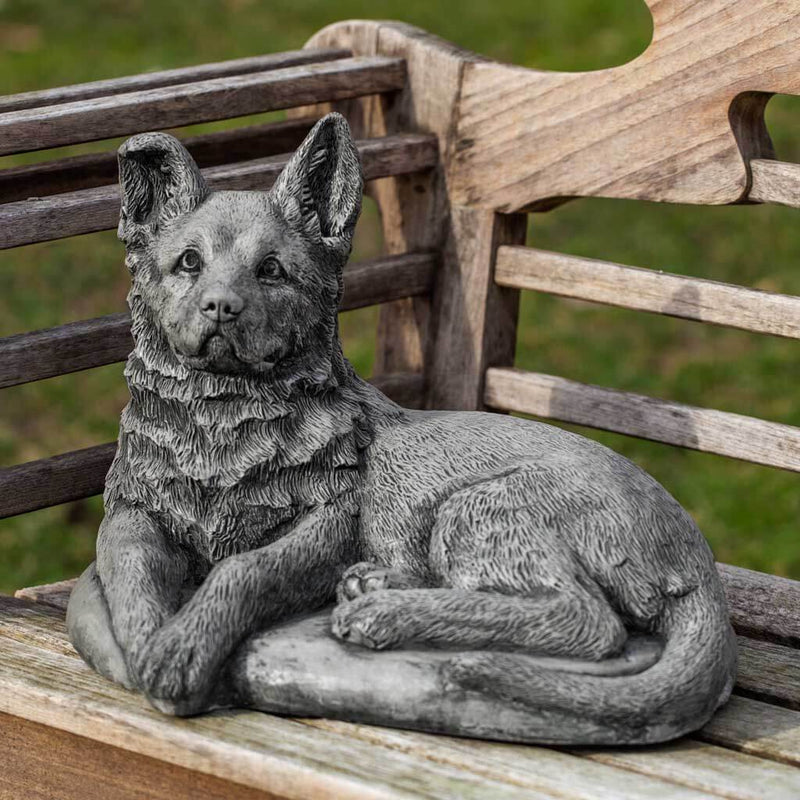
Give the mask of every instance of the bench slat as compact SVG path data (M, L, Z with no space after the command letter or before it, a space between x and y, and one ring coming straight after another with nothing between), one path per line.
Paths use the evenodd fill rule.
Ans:
M731 619L738 632L746 636L772 641L795 648L800 648L800 582L786 578L725 564L717 564L726 592Z
M110 442L84 449L0 469L0 519L93 496L102 493L106 474L116 451L116 442ZM409 407L419 406L421 398L422 380L420 376L409 374L391 374L374 378L369 381L397 402Z
M132 134L153 129L163 129L306 105L398 90L405 83L405 62L401 59L374 56L351 58L202 81L0 114L0 156Z
M800 297L760 291L733 285L530 248L504 246L499 248L495 276L498 284L519 289L535 290L566 297L673 316L751 331L800 339Z
M304 49L197 65L59 87L4 96L0 97L0 113L60 104L143 90L150 90L163 87L237 75L241 75L351 57L352 53L344 49Z
M507 411L518 412L606 430L794 471L800 471L800 428L717 410L701 408L577 382L554 376L508 368L493 368L486 371L485 402L491 407Z
M749 162L751 173L751 186L748 196L749 200L762 203L772 203L796 208L800 206L800 164L791 163L766 159L754 159Z
M0 170L0 203L20 201L49 195L114 184L119 176L116 150L70 157ZM182 141L200 167L204 167L255 159L291 152L297 148L316 121L317 117L303 117L279 122L255 125L184 138Z
M736 690L738 694L800 711L800 650L765 641L761 641L739 637L739 671Z
M113 363L126 359L133 345L130 333L130 317L128 313L118 313L89 320L76 322L48 329L0 338L0 388L16 385ZM341 305L343 311L429 293L433 283L436 259L432 253L393 256L350 264L344 271L344 293Z
M431 760L471 773L558 796L575 797L652 797L654 792L670 797L687 795L676 786L661 786L654 778L694 790L745 800L760 800L765 796L782 800L793 800L800 789L800 772L785 765L720 747L686 739L655 748L580 750L570 754L568 749L507 745L400 731L326 720L303 720L303 724L377 747L401 751L418 758L421 765ZM0 637L78 660L66 637L63 614L67 593L62 584L39 588L39 602L51 593L59 596L60 611L43 605L0 597ZM570 774L569 793L562 795L564 774ZM608 766L634 772L644 777L634 779ZM743 666L745 679L751 665L745 660ZM746 647L748 643L740 639L740 645ZM575 762L573 755L585 760ZM33 590L24 590L25 597Z
M725 707L719 711L706 727L698 735L698 739L760 757L783 762L800 768L800 712L744 697L733 696Z
M119 190L116 184L37 199L0 204L0 249L73 236L116 227L119 215ZM438 158L438 148L435 136L424 134L399 134L381 138L357 141L356 145L361 157L365 180L422 171L434 167ZM215 189L242 190L265 190L272 185L289 159L289 154L208 168L202 171L210 186Z
M377 754L374 747L338 733L316 729L301 722L255 712L206 716L179 721L148 708L141 698L100 678L75 657L61 655L5 638L0 653L0 711L57 728L284 797L396 798L450 796L479 799L487 797L545 800L553 795L532 793L508 783L493 780L395 750L381 749Z

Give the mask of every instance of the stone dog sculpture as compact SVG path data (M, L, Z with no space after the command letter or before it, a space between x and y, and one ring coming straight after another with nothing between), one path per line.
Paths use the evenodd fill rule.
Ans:
M135 348L125 367L132 398L122 414L118 450L106 482L104 518L97 541L97 561L80 578L68 608L71 641L89 664L107 677L143 692L158 709L179 715L235 705L291 714L318 715L497 739L560 743L646 743L672 738L701 726L730 695L735 673L735 642L711 551L690 517L654 479L620 456L593 441L545 424L495 414L402 409L356 375L342 353L336 320L343 274L361 204L362 174L346 120L331 113L315 126L269 192L210 192L190 155L175 138L159 133L136 135L119 148L122 207L119 235L126 247Z

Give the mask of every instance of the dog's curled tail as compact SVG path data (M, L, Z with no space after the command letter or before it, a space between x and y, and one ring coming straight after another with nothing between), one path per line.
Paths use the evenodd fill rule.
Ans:
M555 744L649 744L673 739L701 727L729 697L735 680L736 666L736 643L721 588L718 584L697 589L673 601L665 616L661 632L665 641L661 656L655 664L638 673L609 676L543 668L539 659L516 653L475 653L454 657L449 664L447 680L463 689L492 694L500 700L527 711L550 730L534 733L536 741Z

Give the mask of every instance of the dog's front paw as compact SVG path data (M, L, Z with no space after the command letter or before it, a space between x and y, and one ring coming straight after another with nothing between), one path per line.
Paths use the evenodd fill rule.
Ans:
M402 592L378 590L337 605L332 614L332 632L339 640L378 650L399 646L407 637L407 633L404 629L403 614Z
M356 598L371 592L390 588L390 569L371 562L360 562L348 568L343 574L336 591L337 602L342 603Z
M190 699L194 704L208 693L216 672L216 663L207 644L183 626L172 623L168 623L152 635L132 665L139 685L146 695L155 700L181 704Z

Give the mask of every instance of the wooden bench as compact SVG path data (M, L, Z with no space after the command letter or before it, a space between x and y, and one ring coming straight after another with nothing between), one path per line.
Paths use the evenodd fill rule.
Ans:
M772 202L800 206L800 166L775 161L762 116L770 92L800 93L800 5L766 0L649 0L655 23L654 41L645 54L625 66L591 73L545 73L489 62L401 24L344 22L321 31L300 51L0 98L0 155L288 108L289 120L196 137L187 142L214 187L266 189L313 121L331 107L346 113L356 134L371 194L380 208L387 254L347 268L344 309L380 303L374 382L404 405L523 412L799 471L800 429L730 413L702 409L513 369L519 290L532 290L800 339L800 299L526 248L527 212L547 210L571 197L601 196L705 204ZM720 564L742 650L738 683L729 705L696 735L669 745L638 749L564 749L477 742L321 720L284 719L254 712L227 712L186 720L163 717L142 699L94 675L76 655L65 635L64 610L71 583L29 588L0 599L0 797L127 798L225 797L800 798L800 583ZM113 228L118 214L114 155L106 152L0 171L0 247L6 248ZM0 388L123 360L131 347L127 313L0 339ZM0 470L0 516L14 515L100 493L115 445L111 443Z

